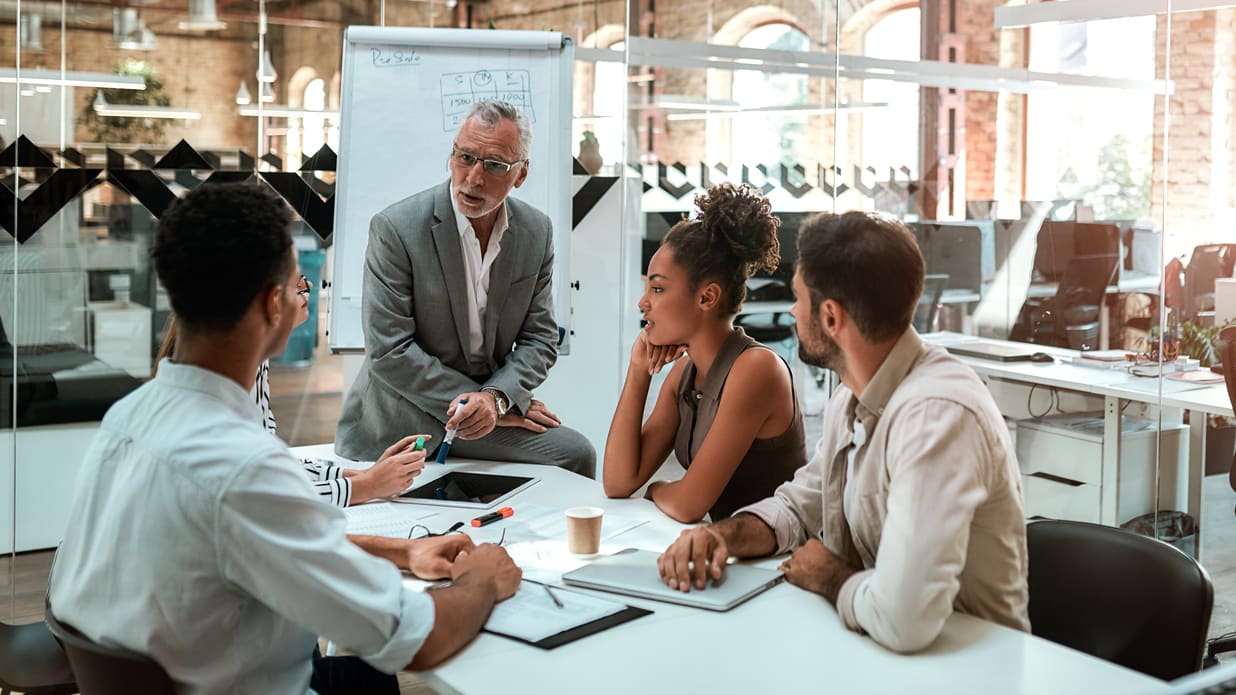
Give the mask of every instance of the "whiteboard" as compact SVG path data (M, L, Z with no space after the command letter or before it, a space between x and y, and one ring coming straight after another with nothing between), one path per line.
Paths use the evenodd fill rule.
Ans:
M477 101L500 98L518 106L532 121L533 138L527 180L511 194L549 215L554 227L555 260L553 290L556 318L568 337L570 314L568 273L571 218L571 103L573 48L570 39L557 32L353 26L345 31L340 102L341 117L340 144L336 191L329 348L336 353L363 350L362 297L364 263L370 218L387 206L448 179L448 161L455 133L471 105ZM565 355L569 346L564 342L560 349Z

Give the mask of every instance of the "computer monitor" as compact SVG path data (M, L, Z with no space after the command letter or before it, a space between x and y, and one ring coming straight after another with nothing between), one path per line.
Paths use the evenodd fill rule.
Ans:
M1046 281L1053 282L1061 280L1070 261L1074 256L1121 255L1121 236L1119 226L1111 223L1090 223L1048 220L1043 223L1038 233L1034 267L1035 271Z
M1121 247L1120 229L1117 225L1110 223L1078 223L1074 225L1074 254L1080 256L1103 255L1113 254L1120 255Z
M920 222L908 224L918 241L926 263L926 272L930 274L946 274L949 278L946 288L976 292L982 292L983 274L984 234L977 225L953 223ZM993 244L991 250L994 255L994 237L987 235Z

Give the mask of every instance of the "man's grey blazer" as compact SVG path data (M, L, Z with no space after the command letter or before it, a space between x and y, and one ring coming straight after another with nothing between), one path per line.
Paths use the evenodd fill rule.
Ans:
M362 316L366 357L359 376L347 394L336 434L336 452L352 459L373 460L400 437L423 432L441 440L449 402L457 395L492 385L510 396L513 408L526 412L534 389L542 383L557 357L558 327L554 317L551 279L553 264L553 232L549 217L527 204L509 197L506 201L509 226L501 240L501 250L491 266L483 346L485 363L470 364L467 356L469 339L464 260L448 181L389 206L371 219L364 271Z

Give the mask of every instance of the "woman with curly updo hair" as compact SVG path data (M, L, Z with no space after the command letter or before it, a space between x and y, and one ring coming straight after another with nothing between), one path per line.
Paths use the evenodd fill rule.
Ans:
M628 497L650 480L672 450L686 471L681 480L653 482L645 496L671 517L682 522L695 522L709 514L713 522L729 516L738 509L768 496L806 462L803 424L788 364L779 355L746 335L733 321L745 297L746 280L758 269L773 271L779 263L778 224L768 200L750 188L726 183L714 187L695 201L699 214L674 225L649 263L647 287L638 304L646 323L633 345L625 384L611 425L604 454L603 488L609 497ZM653 374L677 360L663 383L652 415L640 426Z

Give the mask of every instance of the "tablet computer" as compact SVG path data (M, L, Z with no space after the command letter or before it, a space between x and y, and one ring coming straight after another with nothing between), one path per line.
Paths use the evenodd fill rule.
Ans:
M530 477L474 472L452 471L442 476L415 487L401 494L396 500L434 505L479 508L488 508L496 505L540 480Z
M562 581L567 585L604 591L718 611L727 611L782 581L785 577L781 571L738 564L727 565L720 581L710 580L703 591L693 587L686 593L671 589L662 582L657 566L658 552L628 548L598 559L582 567L562 575Z

